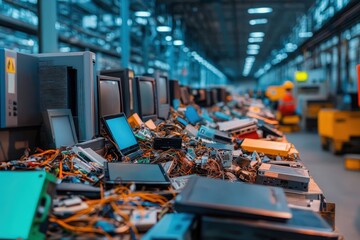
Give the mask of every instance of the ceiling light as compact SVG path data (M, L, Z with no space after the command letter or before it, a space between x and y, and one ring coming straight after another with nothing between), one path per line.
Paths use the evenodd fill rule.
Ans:
M160 25L162 26L158 26L157 29L158 32L171 32L171 27L164 25Z
M165 37L166 42L167 41L171 41L172 40L172 36L169 35Z
M263 18L259 19L253 19L249 21L249 24L252 25L266 24L268 21L267 19Z
M138 17L134 20L140 25L146 25L147 24L147 20L143 18L139 17Z
M248 47L248 49L255 50L253 49L258 50L260 49L260 45L254 44L249 44Z
M254 62L255 61L255 57L253 56L248 56L245 60L245 62Z
M182 40L177 39L179 40L174 40L173 42L174 46L180 46L184 44L184 41Z
M313 33L311 32L300 32L299 35L300 38L309 38L313 36Z
M183 51L186 52L184 53L189 52L189 48L185 47L184 46Z
M259 50L255 49L249 49L248 51L247 49L247 54L252 55L257 55L259 52Z
M268 7L261 7L259 8L249 8L248 11L249 14L259 14L270 13L274 10L272 8Z
M249 43L256 43L263 42L263 38L262 37L258 37L254 38L252 37L248 39Z
M255 38L261 37L260 38L265 36L265 33L263 32L251 32L250 35L250 37Z
M152 14L148 11L137 11L134 13L136 17L150 17L151 15Z

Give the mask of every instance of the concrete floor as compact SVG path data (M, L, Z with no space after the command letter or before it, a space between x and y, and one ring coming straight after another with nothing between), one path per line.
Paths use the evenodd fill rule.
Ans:
M346 240L360 240L360 171L353 171L345 170L344 165L344 156L336 156L321 149L320 140L317 134L301 132L299 133L286 134L289 142L293 143L299 152L301 158L310 171L310 173L323 191L327 201L336 203L336 211L335 215L336 227L339 232L344 236Z

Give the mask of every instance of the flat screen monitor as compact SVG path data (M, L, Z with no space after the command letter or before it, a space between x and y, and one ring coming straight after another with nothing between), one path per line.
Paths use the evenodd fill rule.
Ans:
M147 121L147 120L151 119L155 121L157 119L158 115L157 97L157 93L156 84L154 78L147 77L141 76L137 76L136 79L138 92L137 95L139 103L140 114L143 121Z
M143 185L153 185L162 186L166 187L170 185L170 181L164 170L160 164L136 164L128 163L110 162L106 162L105 165L105 182L110 184L123 183L127 184L128 183L133 183Z
M44 119L44 123L49 136L49 147L58 148L65 146L68 147L75 145L78 141L76 134L74 123L70 109L47 109L43 115Z
M98 103L99 119L104 116L109 115L119 114L119 113L123 112L123 109L121 93L121 83L120 78L106 76L102 75L98 75L97 77L98 83Z
M174 106L174 99L180 100L180 86L178 80L169 80L170 96L170 102L171 106L175 107Z
M137 98L137 95L136 84L134 80L134 71L130 69L126 68L124 69L119 69L103 70L99 73L102 75L115 77L120 78L121 84L121 90L122 90L121 94L123 107L123 112L127 115L125 116L130 116L135 113L139 113Z
M163 119L167 119L169 114L170 106L169 81L167 77L163 75L158 75L156 79L157 90L158 96L158 117Z
M103 117L102 120L108 133L111 137L116 145L119 152L124 156L125 156L140 149L139 145L131 128L124 113L108 116Z
M211 97L212 101L211 101L213 105L217 103L218 103L218 99L217 90L215 89L211 89Z

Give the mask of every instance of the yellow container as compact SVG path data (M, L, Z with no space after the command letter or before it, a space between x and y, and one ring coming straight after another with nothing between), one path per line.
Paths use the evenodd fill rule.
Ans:
M360 111L342 111L335 109L320 109L318 116L318 132L321 138L322 143L323 147L330 143L332 147L334 153L341 151L344 143L349 142L351 137L360 137Z
M360 155L357 155L354 154L350 155L346 155L345 158L345 168L349 170L360 170Z
M264 154L284 156L284 157L288 156L292 147L292 143L278 142L261 140L245 138L241 145L241 148L247 151L251 152L255 151L264 153Z

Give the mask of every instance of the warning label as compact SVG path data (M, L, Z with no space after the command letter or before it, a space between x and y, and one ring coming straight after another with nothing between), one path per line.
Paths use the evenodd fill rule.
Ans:
M6 66L5 66L7 74L8 73L16 73L16 70L15 59L11 57L6 57Z

